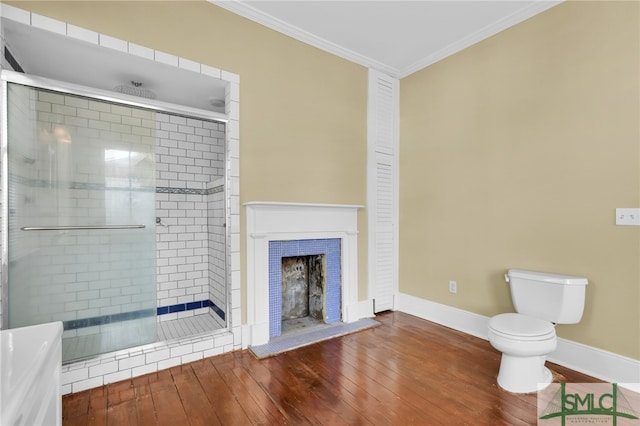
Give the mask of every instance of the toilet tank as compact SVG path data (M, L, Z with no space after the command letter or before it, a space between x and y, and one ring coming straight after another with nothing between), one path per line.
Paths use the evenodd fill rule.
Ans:
M584 308L587 279L583 277L555 274L514 269L509 269L505 277L510 286L511 295L515 310L519 313L559 324L571 324L578 323L581 319Z

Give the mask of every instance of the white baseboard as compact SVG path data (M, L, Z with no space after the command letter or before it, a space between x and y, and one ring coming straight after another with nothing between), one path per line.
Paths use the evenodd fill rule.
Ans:
M371 318L375 316L375 314L373 310L373 301L369 299L366 300L358 302L358 319L369 318Z
M580 372L608 382L618 383L622 386L629 388L640 393L640 361L636 360L613 353L576 342L561 338L558 338L558 345L556 351L547 357L549 361L556 363Z
M557 350L548 357L549 361L591 376L607 382L615 383L640 393L640 361L559 337ZM481 315L406 294L399 293L396 299L396 310L419 317L468 334L487 340L487 330L489 318Z
M419 317L462 332L487 340L489 318L471 312L412 296L407 294L399 293L395 299L396 303L396 310Z

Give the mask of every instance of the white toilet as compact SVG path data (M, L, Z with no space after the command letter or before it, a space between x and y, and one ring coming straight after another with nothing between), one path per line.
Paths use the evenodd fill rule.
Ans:
M547 355L555 351L557 343L555 324L571 324L578 323L582 316L584 307L587 279L582 277L544 273L514 269L510 269L504 277L509 284L513 303L517 313L508 313L495 316L489 320L488 339L494 348L502 352L502 357L497 380L500 387L513 393L527 393L542 389L552 382L552 374L544 365Z

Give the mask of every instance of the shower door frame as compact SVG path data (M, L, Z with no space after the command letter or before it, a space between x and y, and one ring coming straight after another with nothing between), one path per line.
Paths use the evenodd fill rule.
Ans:
M8 160L8 84L12 83L56 92L64 94L81 96L101 101L145 109L161 113L165 113L206 120L225 124L225 132L228 132L227 125L229 121L228 115L205 110L149 99L143 99L132 96L50 79L7 70L0 70L0 146L1 176L0 187L2 191L1 258L1 270L2 302L1 321L2 329L8 328L8 254L9 203ZM230 222L228 199L225 193L225 209L226 223ZM225 311L229 313L229 294L227 290ZM226 248L229 240L228 226L225 230ZM228 182L229 169L225 167L225 182ZM225 268L229 268L229 253L225 253L227 259ZM230 324L227 318L225 327L230 330ZM224 275L229 276L228 269Z

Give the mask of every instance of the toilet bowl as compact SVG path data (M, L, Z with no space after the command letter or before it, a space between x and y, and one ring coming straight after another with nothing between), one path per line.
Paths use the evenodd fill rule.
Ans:
M525 315L513 313L499 314L489 320L488 337L491 346L503 353L497 380L499 386L505 390L516 393L527 393L542 389L552 382L552 374L544 365L547 355L556 350L557 342L555 329L552 323Z
M542 389L551 383L553 376L545 366L546 357L556 349L557 341L554 324L574 324L579 322L582 316L584 307L587 279L583 277L514 269L510 269L504 277L509 284L512 300L516 313L499 314L490 319L488 329L488 339L492 346L503 354L497 379L498 385L505 390L516 393L527 393Z

